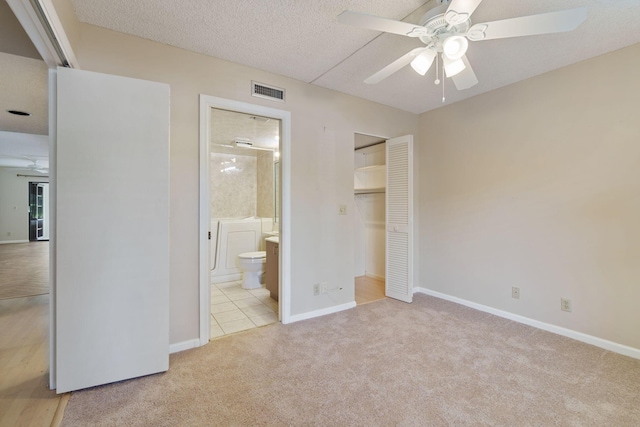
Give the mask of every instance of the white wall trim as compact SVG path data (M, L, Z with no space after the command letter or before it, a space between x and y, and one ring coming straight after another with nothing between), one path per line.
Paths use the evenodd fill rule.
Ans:
M231 274L220 276L211 277L211 283L218 284L216 283L221 283L233 281L237 281L242 279L242 273L233 273L235 274Z
M637 359L640 359L640 349L638 349L569 329L536 320L501 310L466 300L421 287L416 287L413 294L420 293L463 305L472 308L504 318L573 339L589 344L617 353Z
M199 217L199 270L200 292L200 345L204 345L209 342L210 336L210 261L208 233L210 226L209 162L209 150L210 108L216 108L273 118L281 120L280 150L281 184L280 237L279 317L283 324L290 323L291 303L291 157L291 112L233 100L200 94L200 113L199 154L200 158Z
M54 7L52 0L39 0L44 13L49 24L68 63L73 68L80 68L74 52L72 49L71 44L64 30L64 28Z
M289 323L305 320L326 315L331 314L349 309L356 307L356 302L352 300L352 302L317 310L312 311L296 315L291 315L289 318Z
M196 348L202 345L199 338L195 338L197 339L192 339L172 344L170 344L169 349L169 353L171 354L191 349Z
M58 66L63 64L59 56L49 36L38 16L38 14L29 0L7 0L7 2L44 61L50 69L54 69ZM78 63L69 41L51 0L41 0L39 3L63 53L71 67L78 68Z
M23 243L29 243L29 240L11 240L9 241L0 241L0 244L6 244Z

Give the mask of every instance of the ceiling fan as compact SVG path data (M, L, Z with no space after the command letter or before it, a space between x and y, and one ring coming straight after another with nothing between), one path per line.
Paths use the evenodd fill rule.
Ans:
M443 4L427 12L421 19L419 25L379 17L372 15L347 10L338 15L338 21L344 24L416 38L420 39L426 46L414 49L364 80L368 85L378 83L409 64L419 75L425 75L439 55L442 59L445 75L451 78L458 90L467 89L477 84L478 80L466 56L469 41L481 41L504 38L562 32L574 30L586 19L587 13L585 7L476 24L472 25L470 17L483 0L437 0Z
M8 169L28 170L42 174L46 174L49 172L48 161L44 160L40 160L33 157L27 156L0 156L0 159L6 159L8 162L8 164L1 166ZM27 162L32 162L28 165Z

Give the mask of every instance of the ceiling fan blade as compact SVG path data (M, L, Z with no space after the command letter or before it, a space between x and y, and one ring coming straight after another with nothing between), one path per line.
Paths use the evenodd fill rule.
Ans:
M445 13L445 19L449 24L454 25L460 24L464 22L469 19L471 15L475 10L481 2L483 0L452 0L450 5Z
M362 28L391 33L412 37L418 37L426 34L426 29L422 26L399 21L392 20L376 16L363 13L345 10L337 18L340 23L354 26Z
M414 59L423 52L429 48L426 47L414 49L385 67L371 76L367 78L364 82L367 84L375 84L379 82L388 77L410 63Z
M465 63L465 69L459 73L451 77L455 85L458 90L462 90L467 89L474 86L479 82L466 56L464 56L460 59Z
M578 27L587 18L587 11L586 7L579 7L579 8L509 19L476 24L469 29L466 37L470 40L475 41L543 34L570 31Z

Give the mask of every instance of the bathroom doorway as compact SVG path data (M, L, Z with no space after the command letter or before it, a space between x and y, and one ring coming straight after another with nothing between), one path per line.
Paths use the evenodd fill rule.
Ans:
M354 137L354 194L356 211L354 231L355 301L359 305L385 298L385 194L386 162L385 142L387 138L356 133Z
M290 130L290 112L201 95L201 133L200 138L201 168L200 271L201 291L200 344L221 336L281 321L287 323L290 311L289 302L289 283L290 257L288 253L289 206L289 163L287 158Z
M279 225L276 206L277 190L276 190L280 151L280 120L267 117L216 108L211 108L211 130L209 144L210 159L211 241L211 314L210 339L278 322L277 264L271 258L277 257L277 248L279 244Z

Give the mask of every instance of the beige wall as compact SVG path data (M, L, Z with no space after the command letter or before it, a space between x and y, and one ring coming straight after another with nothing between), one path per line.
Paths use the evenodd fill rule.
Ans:
M171 343L198 338L198 141L199 93L292 111L291 175L291 213L292 311L293 315L353 302L353 212L353 132L389 136L417 133L417 119L415 115L276 75L81 23L78 48L76 54L83 69L168 83L171 87L171 279ZM249 96L251 79L287 89L287 103L281 104ZM344 290L331 294L313 297L313 283L327 282L329 287L342 286ZM349 215L338 216L338 204L347 204Z
M77 52L79 40L79 30L80 24L75 13L71 0L50 0L54 7L56 15L57 15L64 29L65 34L74 52Z
M640 349L640 309L640 122L638 118L640 110L640 43L628 48L599 57L421 115L419 119L422 144L418 144L422 265L421 269L422 287ZM560 297L573 300L573 313L560 311ZM511 286L521 287L521 300L511 299Z

